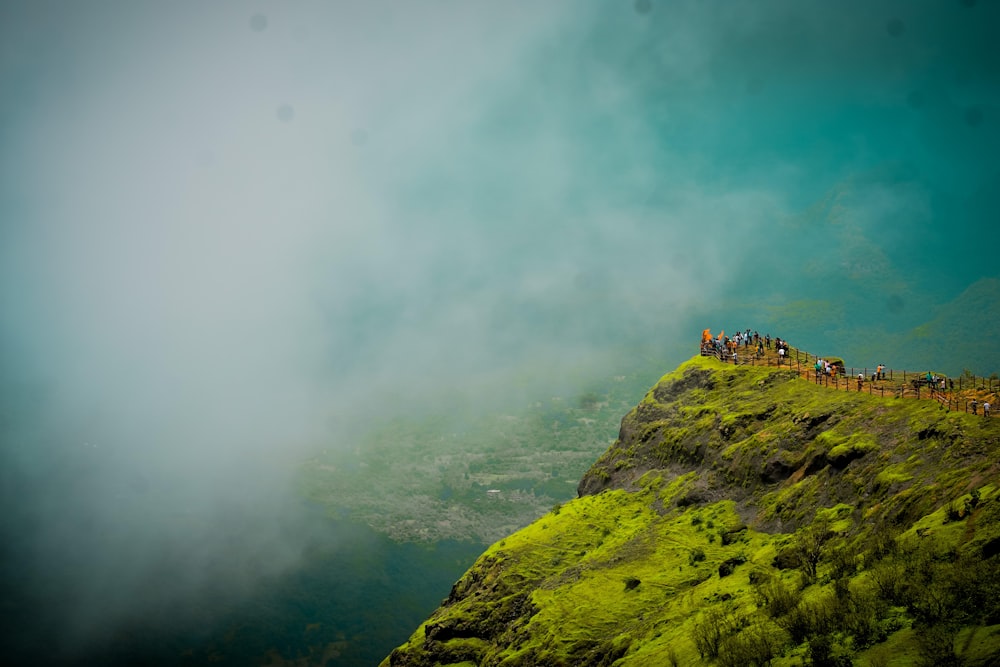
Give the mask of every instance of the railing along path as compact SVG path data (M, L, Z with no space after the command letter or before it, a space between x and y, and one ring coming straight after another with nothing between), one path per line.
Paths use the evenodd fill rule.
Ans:
M954 378L932 375L932 382L927 382L926 373L884 368L880 377L874 368L850 367L849 374L847 368L837 365L837 373L816 372L815 365L820 356L789 346L783 359L773 346L758 352L755 342L735 348L735 358L731 349L716 349L714 345L703 344L700 351L702 356L714 356L724 363L783 367L796 370L801 378L834 390L851 391L865 391L869 394L899 398L930 399L935 400L948 409L983 415L983 404L988 401L991 405L990 417L997 417L997 394L1000 390L1000 380L967 374Z

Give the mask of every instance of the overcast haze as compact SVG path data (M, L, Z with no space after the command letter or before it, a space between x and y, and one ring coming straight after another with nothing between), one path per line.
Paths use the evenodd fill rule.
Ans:
M200 593L212 580L242 585L295 563L300 547L282 533L294 466L316 448L351 447L370 420L404 409L446 412L455 397L497 405L573 389L582 380L612 376L633 350L662 348L665 360L704 326L759 325L725 320L725 302L761 303L761 318L789 302L833 300L847 312L822 309L799 322L811 345L833 346L824 331L889 311L900 331L932 319L934 310L996 271L1000 60L995 47L1000 11L996 2L673 2L471 1L265 2L0 2L0 375L4 576L38 582L37 594L8 604L5 617L25 608L67 625L67 647L109 630L124 615Z

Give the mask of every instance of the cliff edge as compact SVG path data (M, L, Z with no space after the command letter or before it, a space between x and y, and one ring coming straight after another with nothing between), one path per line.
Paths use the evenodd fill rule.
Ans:
M946 410L933 401L900 399L829 390L778 368L725 365L713 358L694 358L663 378L622 421L619 438L582 477L577 498L490 547L452 589L446 601L381 666L674 665L993 665L1000 655L1000 420Z

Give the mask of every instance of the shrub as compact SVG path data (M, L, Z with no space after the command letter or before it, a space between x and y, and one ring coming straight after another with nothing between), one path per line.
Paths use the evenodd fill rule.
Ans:
M916 634L919 648L920 664L925 667L959 667L963 661L954 653L954 642L957 632L955 628L945 624L937 624L927 627L923 627Z
M853 637L853 645L855 649L863 649L885 640L893 629L897 629L889 621L883 622L882 618L888 612L888 605L872 592L865 590L854 590L842 607L842 614L841 627Z
M704 550L698 547L694 547L689 554L689 564L693 565L698 562L704 561L706 557Z
M758 606L766 608L768 615L774 618L786 615L798 604L800 597L796 592L791 589L778 577L771 577L754 584L754 593Z
M718 663L724 667L746 667L753 666L762 667L770 664L772 659L778 654L782 642L775 632L764 623L758 622L739 633L725 638L721 641L718 652Z
M796 533L792 546L791 552L797 563L799 568L807 577L809 581L816 581L818 566L824 556L826 544L833 535L829 528L828 521L817 519L811 524L800 530Z
M873 531L872 539L873 543L870 553L875 558L872 560L880 560L894 554L898 551L898 542L895 540L898 533L898 528L891 528L883 526Z
M838 578L852 577L857 573L858 565L858 561L856 553L849 546L842 546L831 551L830 557L830 561L833 571L831 577Z
M829 634L821 634L809 639L809 664L815 667L852 667L853 663L849 651L835 643Z
M728 576L733 573L733 572L737 566L746 562L746 557L741 554L726 560L718 566L718 571L719 577L722 578Z
M892 604L897 605L903 603L903 593L905 582L905 569L900 563L893 561L883 561L873 568L870 572L871 579L880 597Z
M970 498L965 499L964 503L966 515L970 514L979 504L980 498L980 493L978 489L973 489L970 493Z
M818 634L826 634L838 629L840 613L838 601L832 596L828 596L814 602L801 602L793 608L784 616L776 619L777 624L789 633L794 644L801 643L811 636Z
M801 603L794 607L786 614L776 620L780 627L789 633L793 644L797 645L803 642L809 635L812 631L813 626L810 615L805 604Z
M729 614L717 608L711 608L705 612L703 620L695 625L693 635L696 647L702 658L715 659L719 656L719 652L723 639L734 631L735 625L733 617Z

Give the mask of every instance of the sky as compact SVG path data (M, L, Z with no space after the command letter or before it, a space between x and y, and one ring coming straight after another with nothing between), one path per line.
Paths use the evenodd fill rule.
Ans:
M30 582L26 608L46 607L58 590L67 595L50 617L66 627L67 652L150 607L198 595L213 580L244 586L261 574L294 566L301 546L281 536L295 466L317 448L351 448L374 419L473 405L489 410L565 391L645 358L680 361L704 327L786 327L808 348L869 355L902 354L889 340L948 312L955 337L976 337L999 316L991 307L967 313L953 304L971 289L996 305L1000 124L1000 62L995 45L1000 3L979 0L818 2L431 0L194 2L6 0L0 3L0 461L4 575Z

